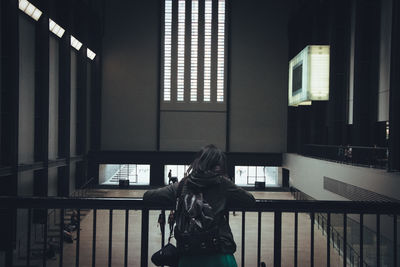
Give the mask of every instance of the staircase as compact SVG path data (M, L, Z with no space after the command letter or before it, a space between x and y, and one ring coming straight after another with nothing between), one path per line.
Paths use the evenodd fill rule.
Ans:
M129 183L137 183L137 175L133 173L135 169L135 168L129 166L129 164L122 164L119 170L110 178L109 182L112 183L118 184L119 182L119 180L130 180Z
M347 256L347 264L350 266L360 266L359 262L360 260L359 227L359 223L349 218L347 220L347 238L346 242ZM332 246L336 249L340 256L343 256L344 247L343 230L343 216L337 216L340 214L331 214L331 223L330 234ZM368 267L376 266L376 233L370 230L364 229L363 259L363 266ZM381 243L380 250L381 266L392 266L392 262L391 255L393 248L389 245L391 242L387 240L381 235ZM327 223L326 214L316 214L315 221L324 236L327 232Z

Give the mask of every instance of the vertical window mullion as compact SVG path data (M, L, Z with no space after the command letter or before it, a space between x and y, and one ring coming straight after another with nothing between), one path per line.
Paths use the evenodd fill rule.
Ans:
M177 102L184 102L184 88L185 82L184 84L185 78L184 72L185 64L185 9L185 0L178 0L178 30L177 65Z
M205 0L204 31L204 91L203 102L211 102L211 53L212 31L212 0Z

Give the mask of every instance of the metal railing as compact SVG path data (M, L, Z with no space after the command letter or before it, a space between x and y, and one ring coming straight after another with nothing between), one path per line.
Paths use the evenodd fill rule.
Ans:
M388 147L374 147L352 146L339 146L327 145L305 144L302 148L301 155L335 161L337 162L349 164L356 165L366 166L375 168L386 169L388 160Z
M230 207L228 210L242 212L242 237L240 266L246 266L245 257L245 246L246 212L257 212L257 238L254 242L257 248L257 266L260 266L261 256L261 217L264 212L274 213L273 265L277 267L282 265L282 214L290 213L294 214L293 228L294 232L294 249L293 266L298 266L298 231L299 223L298 218L300 213L309 214L310 220L310 267L314 266L314 227L316 214L321 213L327 214L326 226L329 230L331 222L331 214L341 213L345 215L352 214L358 214L360 219L360 228L363 229L363 219L365 214L372 214L376 216L377 225L380 226L380 216L385 214L393 217L393 266L397 266L398 261L397 226L397 217L400 213L400 204L396 203L335 201L286 200L285 200L257 200L255 205L250 208ZM19 209L28 209L27 222L32 222L32 209L60 209L60 233L59 243L60 249L59 260L59 267L63 266L63 239L64 209L76 209L79 217L81 209L89 209L93 211L92 260L92 266L96 266L96 240L97 210L109 210L108 266L112 265L112 254L113 210L125 210L125 223L124 266L128 266L128 243L129 225L129 213L133 210L141 210L141 236L140 267L148 266L149 240L149 210L168 210L173 206L151 204L139 199L115 198L74 198L0 197L0 209L12 211ZM327 230L326 245L327 253L326 266L330 267L331 232ZM80 226L78 224L76 244L75 266L79 266ZM29 235L27 241L27 250L26 267L31 265L31 246ZM363 231L360 231L360 252L359 259L363 263ZM12 251L7 251L5 266L12 266ZM46 258L47 242L43 242L43 260L42 265L46 267ZM380 246L376 245L376 251L377 259L376 266L380 266ZM347 266L347 250L343 250L342 262L343 266ZM344 220L343 241L346 245L347 220ZM377 227L377 244L380 244L380 227ZM31 224L27 223L28 234L30 234ZM46 231L43 240L47 240ZM164 244L163 237L160 245Z

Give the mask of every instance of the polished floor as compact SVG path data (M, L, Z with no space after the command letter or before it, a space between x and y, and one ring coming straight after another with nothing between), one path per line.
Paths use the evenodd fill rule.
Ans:
M112 217L112 235L111 262L112 266L123 266L124 260L125 232L125 211L114 210ZM109 220L110 212L106 210L97 210L96 239L96 266L108 266L109 244ZM129 214L128 264L128 266L140 266L141 228L141 211L131 210ZM79 245L79 266L92 266L93 213L91 210L83 219L81 223L81 233ZM247 212L245 219L245 266L257 266L257 213ZM293 266L294 252L294 214L284 213L282 217L282 266ZM261 260L269 266L273 266L273 227L274 217L273 213L263 213L261 220ZM299 214L298 243L298 266L310 266L310 218L305 214ZM161 240L161 231L157 224L158 211L151 211L149 225L149 256L160 248ZM315 243L314 258L314 266L326 266L326 239L315 225L314 236ZM236 216L230 215L230 223L238 251L234 254L239 267L242 259L241 250L242 213L237 212ZM77 241L71 244L64 243L64 249L63 266L75 266ZM108 197L141 197L145 190L105 190L104 195ZM252 192L257 199L292 199L291 195L286 192ZM331 248L331 266L343 266L343 260L335 249ZM59 266L59 257L47 262L47 266ZM149 259L149 266L153 266Z

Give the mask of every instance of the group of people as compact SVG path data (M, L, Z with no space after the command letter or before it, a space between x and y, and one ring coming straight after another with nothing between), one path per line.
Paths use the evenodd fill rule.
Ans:
M64 225L63 234L63 241L69 243L73 243L74 238L72 232L76 230L79 226L79 218L78 214L76 210L73 210L71 215L70 218L70 223ZM52 237L47 242L47 249L45 253L46 258L51 259L56 259L56 252L58 251L59 247L59 242Z
M162 234L164 234L165 230L166 221L165 217L165 213L163 212L162 211L159 215L157 223L157 226L160 227L161 233ZM170 233L170 237L173 233L174 221L174 210L171 210L168 217L168 222Z
M340 146L338 150L338 157L340 161L342 161L350 163L352 162L352 147L349 145L345 146Z
M73 231L77 230L77 229L79 226L79 219L78 214L76 210L73 210L70 217L70 223L65 225L64 224L63 234L63 238L65 242L69 243L73 243Z

